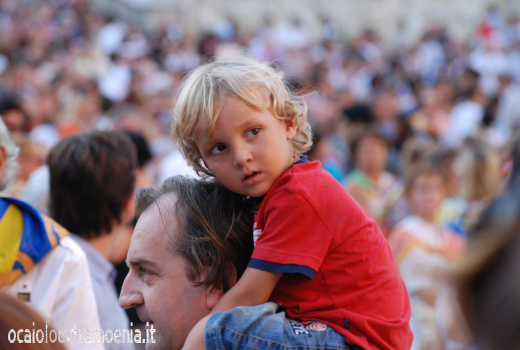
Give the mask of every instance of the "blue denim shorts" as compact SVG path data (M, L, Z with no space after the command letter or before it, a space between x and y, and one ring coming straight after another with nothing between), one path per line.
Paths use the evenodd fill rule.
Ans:
M342 349L363 350L356 345L347 344L344 337L336 332L330 327L320 322L308 322L304 324L286 318L284 312L277 312L278 304L271 302L251 307L238 307L228 311L215 313L210 317L205 330L205 344L207 350L239 349L244 350L254 349L301 350L329 349L334 350Z

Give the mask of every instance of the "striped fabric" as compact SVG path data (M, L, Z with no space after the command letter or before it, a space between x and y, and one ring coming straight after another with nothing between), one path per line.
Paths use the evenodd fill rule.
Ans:
M11 283L24 274L41 261L59 242L61 238L69 234L67 230L51 219L41 214L29 205L16 199L7 197L0 197L0 288L1 288Z

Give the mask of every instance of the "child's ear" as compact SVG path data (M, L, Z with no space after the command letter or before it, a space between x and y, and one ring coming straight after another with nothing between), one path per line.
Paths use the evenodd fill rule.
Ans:
M287 139L288 140L292 140L296 134L296 123L294 119L286 118L288 119L284 119L284 123L286 131Z

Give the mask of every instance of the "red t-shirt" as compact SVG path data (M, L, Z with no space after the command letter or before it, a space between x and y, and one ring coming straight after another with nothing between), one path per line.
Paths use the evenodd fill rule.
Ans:
M413 337L409 324L410 306L408 295L395 260L386 240L371 217L328 172L322 169L321 162L297 163L287 170L273 185L259 206L254 225L254 231L256 244L249 266L267 271L284 273L271 296L271 300L281 305L289 318L303 322L313 320L325 323L344 336L348 343L358 345L364 349L410 349Z

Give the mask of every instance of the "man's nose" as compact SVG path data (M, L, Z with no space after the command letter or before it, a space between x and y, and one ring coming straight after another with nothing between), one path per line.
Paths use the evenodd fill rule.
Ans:
M134 276L131 270L127 275L123 283L119 299L119 303L121 307L125 309L144 304L144 300L142 294L139 289L137 283L138 282Z
M252 160L252 155L249 149L245 147L239 147L235 149L234 154L233 163L235 167L239 168L243 166Z

